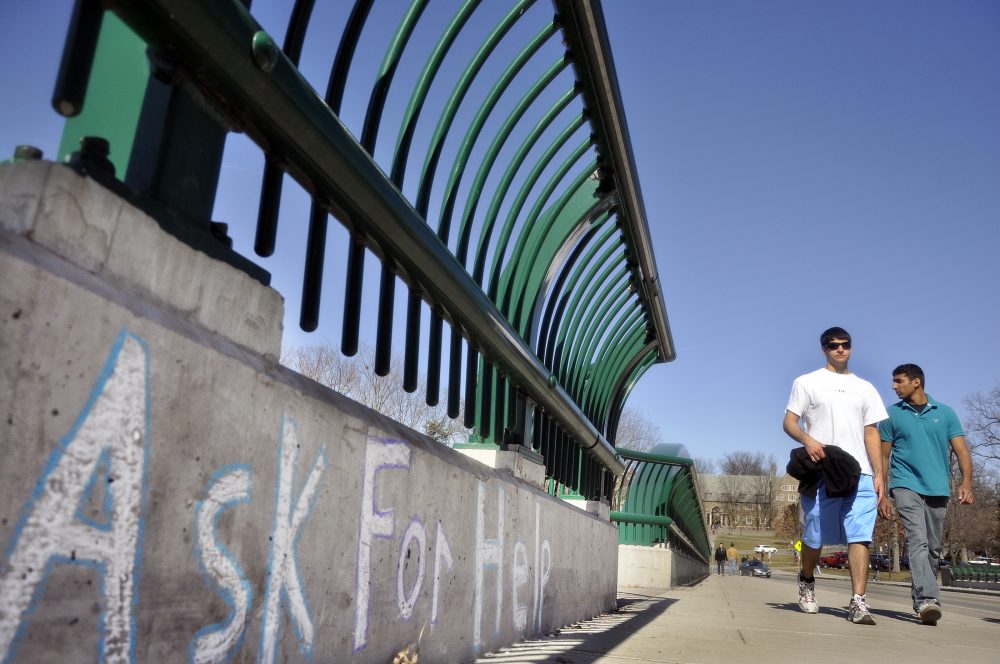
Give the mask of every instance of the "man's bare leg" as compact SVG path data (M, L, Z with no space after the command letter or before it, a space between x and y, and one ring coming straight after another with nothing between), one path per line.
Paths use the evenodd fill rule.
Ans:
M867 543L850 543L848 546L848 555L853 593L859 595L865 595L870 564L870 550Z
M821 549L814 549L803 543L801 555L802 559L802 575L807 578L813 578L815 569L819 560Z

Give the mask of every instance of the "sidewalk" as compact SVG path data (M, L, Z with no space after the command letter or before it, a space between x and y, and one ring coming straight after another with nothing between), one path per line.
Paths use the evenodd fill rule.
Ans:
M477 660L482 664L502 662L557 662L570 664L656 662L721 664L820 664L892 660L908 664L958 662L969 664L1000 663L1000 597L994 596L998 612L977 612L970 610L963 615L948 608L947 596L942 597L947 613L936 627L921 625L912 614L908 594L899 601L882 601L872 606L877 626L854 625L845 621L847 581L820 581L816 592L822 608L817 616L799 612L794 577L785 571L773 579L710 576L695 586L669 590L619 589L619 611L563 629L550 640L525 642Z

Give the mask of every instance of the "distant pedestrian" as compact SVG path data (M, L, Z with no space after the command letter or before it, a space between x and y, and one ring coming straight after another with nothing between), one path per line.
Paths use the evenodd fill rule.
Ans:
M935 625L942 615L939 599L939 587L936 576L941 553L942 529L950 494L949 473L950 454L954 450L962 477L956 493L960 504L972 504L974 500L972 484L972 461L959 419L950 407L934 400L926 394L924 372L916 364L902 364L893 371L892 386L900 401L889 407L889 418L879 425L882 447L883 463L890 472L889 489L907 536L911 577L911 592L914 610L924 624ZM887 518L891 512L888 498L879 503L879 511Z
M717 575L724 575L725 565L727 558L726 548L720 542L717 548L716 548L714 556L717 566Z
M799 607L806 613L818 614L819 608L815 598L815 571L822 545L848 543L852 589L847 618L853 623L871 625L876 624L867 606L866 595L871 542L879 500L883 497L884 477L877 424L889 416L873 385L850 372L847 366L852 352L852 339L844 328L832 327L821 333L820 342L826 361L824 368L798 377L793 383L783 423L784 432L804 447L805 458L795 449L790 467L797 462L801 468L811 463L820 476L808 490L799 479L803 520L802 568L799 576Z
M731 542L729 547L726 551L730 576L731 575L736 575L737 569L737 561L739 554L738 550L735 547L734 543Z

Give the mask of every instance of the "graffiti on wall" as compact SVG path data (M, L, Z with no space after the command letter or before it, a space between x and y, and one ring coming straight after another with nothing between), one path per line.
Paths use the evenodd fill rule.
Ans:
M124 331L119 337L78 420L54 450L22 512L5 556L4 574L0 579L0 650L6 662L14 657L24 625L23 616L32 612L55 565L66 564L90 566L98 569L103 605L99 621L101 627L99 660L110 662L134 661L135 641L134 610L138 598L149 431L149 370L148 351L141 339ZM80 519L82 506L95 501L94 492L101 491L105 497L96 501L103 506L99 519Z
M100 607L97 661L129 662L136 661L136 608L140 597L145 504L151 440L150 425L150 353L142 339L125 330L118 338L76 423L57 445L26 502L5 552L0 583L0 660L13 661L52 571L59 565L79 565L96 569L101 581L96 591ZM456 556L444 522L434 516L398 519L395 505L379 503L380 486L409 486L414 451L407 441L369 436L364 450L357 538L352 646L356 653L368 646L372 613L406 624L419 614L433 632L439 621L450 578L472 578L473 610L468 623L473 646L478 652L487 632L496 637L507 624L516 634L541 631L546 586L552 571L552 545L542 536L541 505L532 496L533 537L510 542L505 537L505 511L510 507L503 483L475 481L474 523L452 524L464 532L475 531L474 550L460 558L469 569L456 569ZM285 413L278 426L278 456L266 575L257 585L216 527L223 514L252 504L256 478L251 464L228 463L213 472L192 510L193 555L207 587L225 603L226 616L197 628L187 645L188 661L206 664L228 661L248 645L246 637L254 617L260 619L255 657L260 663L278 660L283 629L291 628L302 659L313 659L318 628L309 608L309 588L302 579L298 547L330 467L325 445L301 462L308 469L301 481L295 477L304 448L294 419ZM374 579L391 579L394 597L373 596ZM373 555L374 548L393 551L394 559ZM254 587L263 588L263 597L255 598Z

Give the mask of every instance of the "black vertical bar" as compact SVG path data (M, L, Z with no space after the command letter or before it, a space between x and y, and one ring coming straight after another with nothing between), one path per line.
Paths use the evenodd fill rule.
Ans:
M489 438L493 430L493 382L494 372L492 364L484 358L481 383L482 387L482 392L480 398L480 434L484 441Z
M441 348L443 329L443 320L432 310L430 315L429 328L428 355L426 373L427 386L426 393L426 403L430 406L436 406L440 400L441 387L440 383L441 369Z
M451 326L449 368L447 406L448 417L455 418L461 413L461 383L462 337L457 327ZM472 353L471 346L468 353ZM470 427L469 423L464 426Z
M375 373L379 376L387 376L391 367L392 337L392 319L394 302L395 276L383 262L381 274L376 336L375 363Z
M61 62L52 99L53 108L63 117L74 117L82 111L99 37L104 11L102 3L98 0L76 0L70 20Z
M411 290L408 295L406 330L404 353L403 387L406 392L411 393L417 390L421 310L422 300Z
M325 101L334 113L339 115L348 72L363 28L374 0L359 0L355 4L345 26L334 61L329 78Z
M331 70L325 100L335 114L339 114L348 73L361 32L371 8L373 0L359 0L355 4L343 32ZM352 235L349 246L348 265L345 283L345 298L341 348L345 355L352 356L357 353L359 332L361 297L363 278L363 247L358 239ZM314 200L312 214L316 216L318 205ZM326 211L322 212L325 220Z
M278 218L283 177L283 173L274 161L270 155L266 155L259 202L257 226L254 249L258 256L267 257L272 255L275 249Z
M270 155L266 155L259 205L257 231L255 242L255 252L261 256L271 256L275 250L278 219L283 181L283 173L278 164ZM298 66L307 27L316 0L296 0L290 16L283 47L284 53L294 65ZM300 325L304 330L311 331L315 326L310 329L302 325L302 317L300 314Z
M318 325L326 244L327 220L327 211L315 206L311 210L309 230L306 253L305 269L303 279L303 291L300 315L300 327L305 331L314 331Z
M341 348L342 353L347 356L354 356L358 350L361 302L364 270L364 247L358 238L352 235L348 253L345 286L345 298Z
M473 428L475 424L475 418L476 398L479 362L478 350L470 343L467 344L465 390L464 426L467 428Z

